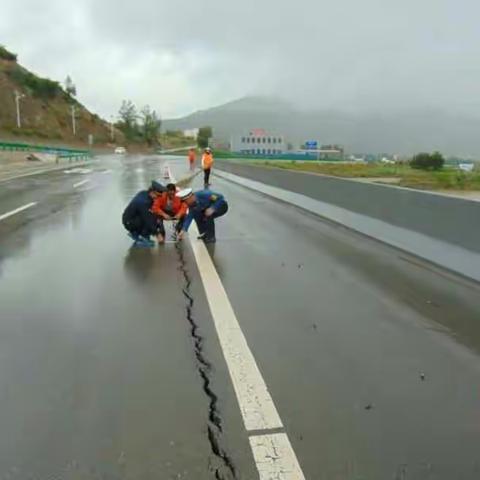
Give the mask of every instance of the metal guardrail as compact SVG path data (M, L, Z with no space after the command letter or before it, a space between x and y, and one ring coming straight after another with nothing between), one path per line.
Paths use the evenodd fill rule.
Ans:
M79 159L92 157L92 153L88 150L72 149L60 147L56 147L36 145L18 142L0 142L0 151L32 151L56 155L60 158L72 158Z

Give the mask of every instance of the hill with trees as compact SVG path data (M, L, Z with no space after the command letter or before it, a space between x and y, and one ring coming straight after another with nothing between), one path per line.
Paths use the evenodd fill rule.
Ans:
M67 77L64 87L57 81L41 77L24 68L17 62L17 55L0 46L0 136L5 139L17 139L27 141L41 141L48 143L87 144L89 135L93 136L94 144L106 144L111 141L111 129L109 124L83 106L76 98L76 88L71 78ZM115 134L116 140L120 142L124 140L123 133L117 130ZM21 126L18 126L16 101L19 103ZM73 129L72 111L75 122L75 133Z

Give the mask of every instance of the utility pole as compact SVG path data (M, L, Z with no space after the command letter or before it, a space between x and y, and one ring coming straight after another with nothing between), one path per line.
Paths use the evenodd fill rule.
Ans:
M115 139L114 128L114 117L115 116L111 115L110 130L111 140L113 143Z
M20 99L24 98L25 96L24 94L20 94L16 89L14 92L15 101L16 105L17 124L17 128L21 128L21 124L20 107Z
M76 124L75 111L76 113L75 105L73 105L72 104L71 109L72 127L73 135L76 136Z

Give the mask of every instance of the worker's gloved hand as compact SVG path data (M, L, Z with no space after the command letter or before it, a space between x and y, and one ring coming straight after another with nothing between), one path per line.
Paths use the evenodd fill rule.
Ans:
M166 214L163 216L164 220L168 220L166 221L172 220L172 217L167 214Z
M214 209L211 207L210 207L206 209L204 213L206 217L210 217L214 213Z
M180 230L182 231L178 232L177 236L177 240L181 241L181 239L182 241L185 235L185 231L184 230Z

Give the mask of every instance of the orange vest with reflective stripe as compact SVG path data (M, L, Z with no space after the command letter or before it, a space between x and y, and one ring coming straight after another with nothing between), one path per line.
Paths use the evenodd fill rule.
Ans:
M205 171L205 169L210 169L213 165L214 161L213 159L213 155L208 153L204 153L202 157L202 167Z

